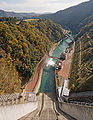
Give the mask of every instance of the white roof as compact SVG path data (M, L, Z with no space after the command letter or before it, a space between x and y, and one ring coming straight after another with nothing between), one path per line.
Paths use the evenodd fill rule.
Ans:
M62 96L65 95L65 96L69 96L69 92L68 85L68 80L65 80L64 83L63 91L62 92Z

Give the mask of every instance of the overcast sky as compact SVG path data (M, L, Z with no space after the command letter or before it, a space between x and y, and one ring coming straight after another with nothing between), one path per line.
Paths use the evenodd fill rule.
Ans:
M8 11L23 12L33 12L40 13L49 12L53 12L51 13L58 11L58 10L62 10L71 6L76 5L82 2L87 1L89 0L0 0L0 9L6 10Z

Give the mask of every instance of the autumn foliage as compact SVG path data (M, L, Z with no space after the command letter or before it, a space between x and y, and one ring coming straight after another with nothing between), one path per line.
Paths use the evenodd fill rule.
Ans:
M17 22L17 20L18 19L14 18L9 19L11 18L4 19L6 18L2 19L0 23L0 47L5 51L6 55L7 58L12 62L13 66L15 66L17 71L18 71L19 76L23 77L22 78L22 82L23 84L27 82L31 77L32 76L36 66L38 62L39 62L46 52L50 52L49 51L52 46L52 44L62 39L63 37L63 30L60 25L58 25L53 22L49 20L45 20L41 19L29 21L30 22L22 20Z

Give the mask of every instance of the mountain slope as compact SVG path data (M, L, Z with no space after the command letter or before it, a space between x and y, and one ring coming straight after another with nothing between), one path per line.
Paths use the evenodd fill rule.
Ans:
M21 85L21 78L19 77L18 73L15 68L15 65L14 67L11 61L10 63L10 60L5 58L5 57L1 58L0 59L0 95L6 93L10 93L10 94L15 92L19 92ZM0 53L2 51L0 48Z
M88 17L83 20L78 24L77 29L78 30L79 30L86 25L92 22L93 22L93 15L92 15Z
M12 64L13 67L17 69L18 74L21 78L22 85L23 84L24 84L29 80L31 80L31 78L35 70L35 68L38 63L45 54L46 53L50 50L53 43L57 42L63 38L63 36L64 36L62 27L49 20L41 20L43 19L29 21L29 22L24 21L20 21L17 25L14 17L13 19L12 17L12 21L13 21L12 23L9 17L6 22L4 19L4 22L0 22L0 46L5 53L6 55L6 61L7 61ZM2 54L0 57L0 62L4 64L4 58ZM9 76L9 74L7 74L7 79L8 77L10 82L11 80L11 78ZM3 82L1 82L1 86L3 86ZM19 83L15 82L15 86ZM8 70L9 71L7 67L6 74ZM3 77L1 80L0 81L3 81ZM1 73L0 74L2 77ZM2 90L1 87L0 89ZM9 22L8 20L9 18ZM14 22L15 21L15 24ZM7 87L7 84L6 85ZM13 20L14 19L14 21Z
M64 27L71 29L73 31L77 32L80 30L77 28L80 22L81 22L86 18L92 15L93 15L93 0L89 0L91 1L85 2L80 4L69 8L64 10L61 10L53 14L42 15L39 17L43 18L50 19L57 23L62 25Z
M86 22L88 21L84 19L88 18L93 15L93 0L89 0L91 1L81 3L81 4L68 8L64 10L61 10L53 14L45 14L41 15L33 13L22 13L8 12L1 10L0 11L0 16L3 17L11 17L26 18L41 18L50 19L55 22L61 25L62 25L62 27L70 29L75 33L78 33L82 26L83 21L85 25L86 24L89 24Z
M33 13L19 13L13 12L9 12L2 10L0 10L0 17L14 17L21 18L26 17L37 16L38 14L31 12Z
M76 35L75 40L76 40L75 51L74 53L72 65L70 75L70 87L72 92L88 91L92 91L91 90L93 91L93 22L91 23L90 23L81 29L81 31Z

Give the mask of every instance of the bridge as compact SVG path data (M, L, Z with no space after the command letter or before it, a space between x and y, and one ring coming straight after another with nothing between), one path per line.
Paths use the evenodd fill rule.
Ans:
M62 60L56 57L51 56L47 54L46 54L48 58L52 58L58 61L58 62L62 63Z

